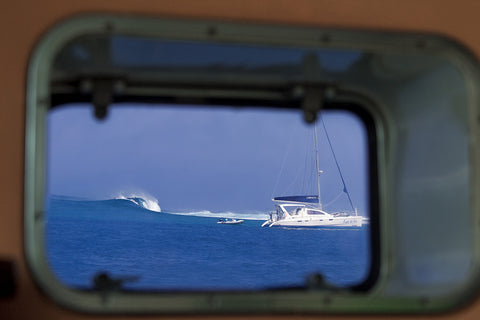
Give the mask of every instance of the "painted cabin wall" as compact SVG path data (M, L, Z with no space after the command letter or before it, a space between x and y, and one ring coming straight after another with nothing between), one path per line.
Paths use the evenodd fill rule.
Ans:
M42 34L60 20L79 13L102 12L157 16L195 18L245 22L263 22L271 24L301 25L428 32L444 34L462 43L480 57L480 18L480 1L418 1L412 0L396 1L374 0L301 0L292 1L282 0L174 0L134 0L118 0L44 1L22 0L13 1L3 0L0 4L0 143L2 155L0 159L0 258L14 260L18 270L18 288L14 298L0 301L0 319L79 319L87 316L60 308L39 292L29 276L23 254L23 187L25 92L27 68L29 56ZM442 315L447 318L476 319L480 318L480 298L474 303L456 313ZM123 317L104 317L108 319L123 319ZM291 318L324 318L311 316ZM98 316L88 316L92 319L105 318Z

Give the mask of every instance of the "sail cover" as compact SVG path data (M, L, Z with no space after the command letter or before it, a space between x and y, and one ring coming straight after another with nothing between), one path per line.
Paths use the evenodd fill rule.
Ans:
M290 202L309 203L318 203L318 196L316 195L309 195L305 196L285 196L277 197L273 198L273 201Z

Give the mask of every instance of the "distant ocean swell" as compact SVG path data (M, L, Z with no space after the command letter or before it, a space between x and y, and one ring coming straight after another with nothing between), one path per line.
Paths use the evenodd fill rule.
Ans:
M51 196L51 200L55 202L62 201L74 201L80 208L84 206L94 206L96 205L104 207L106 210L108 207L115 208L122 207L126 208L131 207L132 204L139 209L145 209L154 212L168 214L197 217L220 218L234 218L248 220L264 220L268 219L268 212L232 212L230 211L214 212L207 210L162 210L158 202L158 200L151 196L144 194L132 194L126 195L120 194L110 199L100 200L90 200L82 199L66 196L61 196L57 195Z

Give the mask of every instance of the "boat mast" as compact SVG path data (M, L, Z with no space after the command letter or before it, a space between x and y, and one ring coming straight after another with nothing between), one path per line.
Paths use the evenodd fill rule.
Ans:
M318 201L318 206L321 211L322 209L321 199L320 186L320 175L322 172L319 168L319 156L317 132L317 122L315 122L314 127L314 135L315 145L316 163L317 181Z

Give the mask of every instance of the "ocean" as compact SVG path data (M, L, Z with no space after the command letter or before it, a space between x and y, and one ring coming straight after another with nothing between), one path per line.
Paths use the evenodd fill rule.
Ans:
M329 283L342 287L351 286L362 282L367 277L370 266L370 232L368 224L358 228L262 228L261 224L267 219L267 213L195 212L175 212L161 209L152 199L137 197L127 197L105 200L86 200L53 195L48 200L46 231L47 258L55 274L64 285L75 288L92 288L94 276L106 272L113 278L123 278L133 280L125 283L125 288L136 290L256 290L305 285L307 276L320 272ZM233 217L245 219L245 223L238 225L217 224L219 217Z

